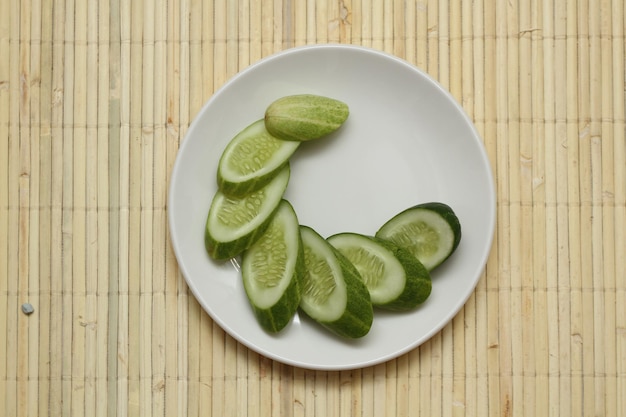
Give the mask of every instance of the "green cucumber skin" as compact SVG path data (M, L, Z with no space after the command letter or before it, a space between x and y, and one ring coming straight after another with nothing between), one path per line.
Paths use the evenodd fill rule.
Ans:
M278 333L287 326L298 310L301 297L301 284L305 270L303 245L300 238L297 263L293 276L289 285L281 297L272 307L265 309L259 308L252 303L250 303L256 318L262 328L271 333ZM245 258L246 253L242 254Z
M423 265L419 260L408 251L389 241L380 238L372 237L373 239L393 252L404 268L407 279L405 289L397 299L388 303L378 305L378 307L394 311L407 311L415 308L425 302L429 297L432 291L432 282L429 271Z
M271 103L266 110L264 118L267 131L274 136L283 140L303 142L316 139L326 136L341 127L349 115L349 109L346 103L331 98L309 94L300 94L280 98Z
M345 311L339 319L331 322L317 320L311 317L316 322L332 332L342 337L354 339L363 337L368 334L373 323L373 316L374 314L369 292L356 268L347 258L336 249L329 244L340 265L346 287L347 301ZM302 228L308 228L318 235L320 239L325 240L316 232L308 226L299 226Z

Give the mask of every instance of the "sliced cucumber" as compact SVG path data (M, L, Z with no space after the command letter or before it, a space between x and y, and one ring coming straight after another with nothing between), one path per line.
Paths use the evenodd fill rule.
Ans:
M280 139L290 141L308 141L323 137L337 130L345 121L349 115L349 108L346 104L338 100L322 96L309 94L299 94L280 98L271 103L266 110L264 118L266 128L271 134Z
M403 311L412 309L424 302L430 296L432 284L429 272L412 254L389 241L356 233L340 233L326 239L353 264L359 272L370 293L372 304L381 308L398 311Z
M361 279L357 270L346 258L314 230L306 226L300 226L301 234L304 247L306 269L302 283L302 296L300 307L311 318L328 329L341 336L352 338L359 338L365 336L370 330L373 320L373 308L368 290Z
M281 330L291 321L299 306L301 297L300 282L305 270L303 246L301 240L298 220L295 211L289 202L282 200L268 227L263 235L248 249L243 253L241 269L245 291L258 321L263 328L269 332L275 333Z
M461 228L459 220L451 207L443 203L435 202L430 202L414 206L403 211L392 218L381 227L376 234L377 237L389 240L412 253L430 272L451 256L458 246L461 238Z
M252 192L262 187L278 174L298 147L300 143L281 140L273 136L266 130L264 120L262 119L251 124L234 137L226 147L219 161L217 176L218 185L224 194L232 196L242 196Z
M287 164L276 177L262 188L243 197L229 197L220 190L215 193L207 218L205 233L205 245L208 252L214 259L227 259L235 257L251 246L265 231L273 215L279 204L286 189L290 175L290 168Z

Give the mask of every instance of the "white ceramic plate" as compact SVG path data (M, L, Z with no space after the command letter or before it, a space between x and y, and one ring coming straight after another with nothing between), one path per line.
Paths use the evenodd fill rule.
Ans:
M209 315L230 335L258 353L287 364L312 369L337 370L359 368L390 360L417 347L445 326L462 307L473 291L486 263L495 227L495 195L492 175L483 145L471 122L451 95L424 73L401 59L374 50L344 45L317 45L286 50L256 63L235 76L213 95L194 120L180 148L171 178L168 213L172 242L179 265L192 292ZM246 298L238 272L231 262L213 262L204 249L205 220L216 188L216 167L222 151L229 140L250 123L263 117L265 107L281 96L301 93L320 94L342 100L350 106L350 116L341 129L325 139L303 144L291 161L292 174L285 197L293 204L301 223L312 227L324 236L346 231L373 234L387 220L404 209L422 202L437 201L448 203L459 216L463 235L460 245L451 258L433 273L433 294L421 307L411 313L387 313L377 310L371 332L361 340L350 341L336 337L300 314L277 336L263 331L257 323Z

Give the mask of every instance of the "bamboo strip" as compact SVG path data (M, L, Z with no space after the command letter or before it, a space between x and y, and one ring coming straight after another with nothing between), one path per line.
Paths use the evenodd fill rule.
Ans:
M373 405L374 391L374 367L370 366L365 368L361 370L360 377L361 384L360 393L362 401L359 408L360 412L363 417L369 417L374 415Z
M214 2L214 33L215 45L214 58L212 63L213 67L213 76L214 82L213 89L217 90L226 82L227 66L227 61L226 40L227 34L226 19L226 2L222 0Z
M214 399L217 401L223 402L222 408L224 415L238 415L239 410L236 397L237 389L237 343L230 335L226 334L224 340L224 351L222 359L223 363L223 373L219 374L223 381L223 395ZM276 401L272 401L272 405L276 405Z
M213 378L213 375L225 375L226 369L226 336L217 324L213 323L211 335L212 347L212 367L211 382L213 386L212 392L211 407L212 415L225 415L226 409L226 405L224 400L226 393L225 382L225 378ZM215 3L214 10L214 17L215 27L214 31L216 40L213 65L214 65L214 89L218 90L226 80L228 58L226 45L227 35L227 3L219 1Z
M118 78L119 86L119 124L120 122L118 161L119 171L112 179L116 180L112 194L118 198L119 204L118 246L117 250L118 264L118 281L117 286L119 293L117 304L118 309L117 318L117 333L115 337L117 384L117 407L110 409L109 414L122 414L128 412L130 401L130 340L129 327L130 297L129 293L130 257L130 174L131 102L131 58L133 50L131 43L131 26L133 22L131 2L116 2L114 6L118 8L120 19L119 23L120 43L119 72ZM138 402L133 397L134 405ZM137 409L131 408L132 413Z
M556 173L557 235L558 249L557 276L559 313L558 318L560 330L559 335L559 347L558 351L559 363L560 413L566 415L571 413L571 330L571 308L569 304L570 286L570 264L569 259L570 253L568 207L568 166L567 131L567 76L555 77L555 107ZM567 32L566 18L567 14L566 5L555 5L554 16L555 54L555 70L557 74L567 74L567 49L566 38Z
M29 159L31 164L29 206L38 208L29 212L28 285L28 293L25 298L41 312L44 312L43 316L38 315L30 317L28 321L28 351L27 394L28 398L27 411L28 415L37 415L39 411L40 382L38 376L46 373L39 369L40 363L41 342L46 333L41 334L42 326L45 322L45 313L41 308L45 296L41 294L47 283L40 281L42 265L41 253L46 250L45 242L42 246L42 226L45 227L45 210L42 206L42 172L43 158L46 158L44 143L40 140L42 131L41 110L42 86L40 82L29 87L30 108L29 117L31 146ZM31 5L31 22L29 30L31 40L28 77L33 80L41 80L42 76L42 25L41 4L35 0Z
M339 2L331 1L327 1L324 7L325 14L324 19L320 24L325 24L326 30L325 42L332 43L339 43L342 39L342 33L341 35L342 27L342 23L339 17Z
M544 106L543 110L545 123L546 185L546 242L547 248L546 252L547 302L548 317L556 318L548 321L548 350L549 354L548 369L548 401L550 414L558 416L560 403L559 390L559 328L558 324L559 312L558 269L559 257L558 253L557 202L556 148L555 105L555 89L554 85L555 73L554 44L554 10L545 3L543 8L544 56Z
M476 404L476 391L478 384L476 361L478 340L476 338L476 320L477 308L476 303L478 291L478 287L467 301L463 310L463 317L458 323L454 323L455 327L454 342L455 346L454 359L454 396L453 403L455 416L464 413L477 415ZM459 78L461 103L471 120L476 120L474 103L475 99L474 88L474 53L473 32L474 5L470 3L464 3L455 7L460 16L455 19L460 29L456 34L459 38L454 54L460 54L460 70ZM480 283L485 283L483 278Z
M70 407L72 414L87 412L86 395L86 378L88 354L85 350L88 320L86 318L87 306L87 281L89 276L88 265L87 241L89 237L87 229L87 187L92 185L87 182L87 97L88 93L87 74L87 5L83 3L74 3L73 8L74 29L68 47L73 48L74 65L73 86L73 116L71 131L73 152L72 157L72 199L68 209L68 215L72 223L72 268L70 273L71 287L72 320L71 339L72 362L70 378L72 392Z
M108 226L108 264L106 268L108 279L107 296L105 300L108 309L106 343L106 372L107 379L106 394L107 403L106 407L107 417L111 417L117 414L118 408L118 374L119 359L118 348L119 304L120 298L119 288L120 266L118 249L121 245L120 234L120 195L119 191L121 166L120 165L120 154L121 118L120 109L121 87L121 39L120 6L116 0L108 3L109 11L109 26L110 30L108 34L110 48L109 53L108 100L106 114L109 129L107 133L108 149L102 151L107 153L108 166L107 171L107 198L109 210L108 217L105 221ZM103 28L106 37L106 30Z
M273 27L274 21L273 17L274 11L274 2L267 1L260 3L261 11L260 15L261 19L260 23L261 27L260 35L261 45L261 57L267 56L273 53ZM219 22L216 16L215 22ZM217 15L217 8L216 13Z
M362 46L368 47L372 47L372 39L373 35L372 28L372 0L360 0L359 5L360 14L354 18L355 25L359 24L358 25L358 31L360 34L360 42Z
M183 300L187 303L190 319L195 315L199 315L200 331L200 350L203 354L199 361L200 365L199 373L200 377L200 413L206 412L213 409L215 403L214 398L215 389L213 382L213 375L217 373L213 364L217 354L212 344L216 326L203 312L201 308L195 300L189 301L187 288L183 291L183 282L179 279L179 304ZM207 39L207 46L203 61L208 72L206 76L210 82L206 83L205 93L207 98L218 86L213 81L217 70L214 66L213 61L218 50L213 42L208 42L217 31L216 22L220 19L216 18L217 9L203 6L203 39ZM181 107L181 138L184 137L187 125L196 113L191 107L188 111ZM193 85L185 85L184 89L181 85L181 96L184 94L192 97ZM181 312L181 321L185 320L184 312ZM219 329L216 337L223 337Z
M500 415L500 389L498 368L499 364L499 345L500 341L499 328L500 307L499 302L499 284L498 279L500 271L499 261L500 257L500 230L502 223L497 208L497 226L493 239L492 249L486 267L487 315L488 319L487 325L486 344L487 342L486 372L488 376L488 408L490 416ZM496 63L496 22L495 3L484 4L484 59L485 103L484 107L485 117L485 127L484 136L486 151L492 164L491 168L494 174L495 186L498 187L500 172L504 168L497 164L498 147L497 130L496 85L495 81ZM501 196L497 187L497 205L501 205Z
M379 384L375 388L375 392L377 396L375 399L375 415L381 415L378 413L384 413L388 412L393 415L397 414L396 382L397 374L397 360L392 360L377 367L380 371Z
M602 115L601 174L602 180L601 187L602 195L599 201L602 206L602 240L598 242L602 249L602 271L596 285L604 290L596 295L603 300L598 312L601 317L602 327L598 329L602 344L602 352L598 352L596 370L601 377L602 383L595 395L599 398L603 398L602 407L596 410L606 415L617 415L618 411L615 406L615 398L620 395L616 390L615 381L611 376L616 366L616 346L615 327L616 323L615 294L614 290L616 285L615 266L615 204L614 163L614 129L615 117L613 105L614 101L613 97L616 86L613 82L613 65L612 16L614 12L611 1L606 0L600 3L601 23L600 33L601 39L602 59L601 63L602 83ZM623 91L624 84L618 87Z
M339 43L343 43L350 44L353 42L352 29L351 15L351 11L353 7L352 0L346 0L337 3L338 11L338 15L337 19L339 20L340 28L340 36L338 40Z
M50 388L50 334L51 324L50 320L51 304L51 259L52 229L51 224L52 214L52 152L51 135L52 71L52 42L52 29L51 8L49 2L45 1L35 5L41 15L40 20L40 32L33 36L39 40L40 47L39 56L40 97L36 103L39 109L39 129L40 143L39 204L40 210L39 223L38 250L39 261L38 274L40 296L36 306L40 310L38 332L38 362L36 366L37 372L32 372L37 394L33 401L36 405L37 411L31 415L44 415L49 412L48 408Z
M426 21L427 21L428 39L428 57L426 69L429 74L437 79L439 63L438 38L440 28L438 22L438 1L434 0L428 0L427 7L427 11L428 15Z
M226 68L225 81L233 77L239 69L238 58L238 36L237 38L238 30L238 2L229 1L227 3L225 12L226 14L226 40L225 38L226 46L226 54L227 58L226 63Z
M556 224L557 219L556 142L555 117L555 85L554 16L553 9L546 4L543 8L544 54L544 107L545 135L546 197L546 224L548 228L546 232L546 240L547 244L546 259L551 260L547 264L547 317L559 317L557 269L558 255L557 229ZM558 320L553 319L548 322L549 381L548 395L550 415L558 415L559 395L559 365L558 356L559 342L558 337L559 331Z
M273 39L271 54L276 53L284 49L283 41L285 34L283 31L284 21L283 23L284 4L282 0L274 0L272 20L273 20L272 41Z
M72 280L72 274L73 244L72 240L73 228L72 216L73 200L73 132L71 128L63 129L63 179L62 245L63 249L62 258L62 319L62 351L61 390L62 412L67 415L72 412L73 357L72 352L73 331L72 326L74 322L72 293L73 289ZM74 75L74 51L70 43L74 35L74 25L70 19L74 12L73 4L67 4L64 10L65 16L68 20L64 28L64 47L65 67L63 85L64 98L63 107L63 126L72 126L74 119L74 86L72 82Z
M577 85L579 77L577 63L578 59L577 40L575 34L578 30L578 7L567 7L567 87L568 91L567 114L567 147L570 155L569 160L568 175L570 180L568 184L568 201L574 203L569 206L569 224L570 236L581 236L581 197L579 171L580 152L578 142L578 123L569 123L569 121L578 119L578 99ZM573 339L571 360L572 388L571 395L575 398L582 398L583 394L582 373L582 345L580 337L583 333L581 326L582 322L576 318L583 316L581 265L581 250L580 239L571 239L570 248L570 275L572 319L571 334L579 339ZM575 402L572 406L572 412L576 414L582 414L581 403ZM584 161L581 166L586 167Z
M509 413L512 407L514 385L512 379L513 366L512 361L513 338L511 326L512 311L512 267L515 259L511 260L512 252L512 240L511 231L515 226L515 218L511 219L510 209L512 200L511 191L511 177L516 171L509 166L511 162L509 136L508 124L510 120L508 112L509 101L507 84L508 74L508 53L507 6L499 2L496 6L495 58L496 64L495 72L496 82L496 121L497 137L508 139L498 142L497 164L499 171L499 178L497 192L498 198L502 202L497 214L499 219L500 228L499 235L499 267L501 275L498 286L499 293L498 308L500 317L498 346L499 352L499 363L500 413Z
M85 32L85 59L83 76L87 79L88 74L95 74L96 82L85 83L84 101L85 111L85 127L84 131L85 149L85 162L84 171L80 171L84 181L85 233L85 263L84 268L85 304L82 322L80 324L84 329L84 343L83 348L85 352L84 377L84 412L94 415L98 414L96 401L97 393L97 376L98 345L97 336L106 324L105 320L98 320L98 278L99 255L98 242L100 234L98 230L98 170L99 166L98 149L98 131L99 83L98 68L99 64L98 13L98 4L87 5L83 13L86 25Z
M591 270L592 266L591 255L592 238L591 225L592 214L591 167L591 139L589 122L590 116L590 69L589 64L590 54L589 29L590 25L589 14L589 3L585 1L579 1L577 29L579 43L578 48L578 74L579 84L578 88L579 148L579 156L580 162L579 171L580 193L580 227L579 232L580 248L580 281L579 285L581 294L578 304L583 319L578 321L577 326L580 330L580 338L574 352L580 355L580 361L573 354L573 360L579 363L578 367L579 375L578 380L579 400L575 406L586 413L593 409L592 391L588 389L589 360L594 353L588 349L593 346L589 341L593 339L593 330L592 315L588 313L593 310L592 297L589 281L592 276ZM574 298L577 292L572 292ZM572 328L575 333L577 328Z
M397 11L397 14L404 15L404 19L403 23L404 27L401 34L396 33L394 37L401 36L404 40L404 59L416 66L421 67L422 64L418 65L416 55L418 51L417 44L421 36L422 28L419 22L419 18L423 15L421 9L423 9L423 5L418 6L417 2L409 2L403 7L395 6L396 10L402 10L402 12Z
M151 167L152 175L152 201L149 202L152 213L152 248L150 273L152 277L152 309L151 313L152 325L151 349L152 353L152 379L151 384L152 394L153 414L165 414L166 408L166 360L165 347L168 341L167 336L166 325L168 318L165 306L166 276L166 259L165 255L167 238L167 218L165 209L167 202L167 187L169 175L166 154L168 121L167 110L168 106L167 97L167 77L168 6L165 0L155 2L154 10L154 63L153 70L154 74L153 143L153 151Z
M294 0L292 13L293 28L292 29L294 41L294 46L301 46L306 44L307 34L307 4L306 0ZM254 19L255 15L250 11L254 10L251 5L247 5L248 19ZM252 52L252 44L249 51L249 56ZM252 1L251 3L256 3Z
M534 385L535 409L529 412L543 413L550 408L549 389L549 365L548 304L548 280L546 272L548 244L546 198L546 169L545 146L546 140L544 116L544 79L541 75L544 70L544 60L543 41L544 31L543 12L540 2L536 1L532 3L531 43L533 67L532 92L532 178L533 192L532 196L533 206L533 272L533 281L534 295L533 300L534 316L532 322L534 329L534 355L535 377Z
M488 416L489 412L488 396L489 392L489 377L487 372L488 354L489 350L487 322L488 280L487 271L484 271L473 296L473 315L469 319L474 326L474 330L467 341L470 368L467 373L476 377L475 386L469 385L468 390L466 409L468 414ZM486 137L485 68L485 30L484 26L485 14L482 2L477 2L473 4L471 11L464 8L464 14L472 13L472 19L465 22L463 33L463 38L471 43L472 56L466 59L472 64L464 76L463 87L468 98L463 101L467 102L478 131L486 144Z
M200 351L206 356L207 360L200 359L200 398L201 398L199 411L200 415L214 409L215 405L218 401L214 399L219 392L219 381L214 382L214 375L218 375L219 367L214 365L213 358L220 352L213 347L212 343L215 336L211 328L215 328L215 324L204 315L200 315ZM200 307L195 301L189 303L190 311L194 314L202 314ZM190 324L194 315L190 314ZM218 337L222 334L218 333Z
M109 151L109 52L109 28L110 20L108 3L104 2L98 5L97 10L92 10L91 19L96 20L93 24L97 29L98 48L96 48L98 82L97 86L98 96L96 110L97 169L96 178L96 219L97 241L96 245L97 255L97 266L96 309L95 320L97 328L96 340L95 379L94 388L95 394L94 415L103 417L108 415L109 394L108 371L109 348L108 344L109 330L109 265L110 258L109 223Z
M3 225L7 242L19 242L19 190L17 186L19 179L19 139L18 135L19 117L19 100L15 99L19 91L19 46L17 42L11 43L11 39L19 39L18 25L15 24L15 18L3 23L5 39L9 40L6 44L4 51L9 60L3 65L6 69L4 73L3 81L7 92L3 107L3 115L7 116L3 124L5 130L6 156L6 163L2 168L7 170L4 178L6 201L5 199L6 221ZM5 400L4 409L7 414L17 414L17 366L18 300L18 275L19 271L16 244L8 245L4 253L5 259L5 300L3 312L4 326L6 336L3 349L6 358L15 358L11 361L7 361L2 365ZM16 16L16 2L10 2L3 11L9 16Z
M139 313L137 327L139 331L138 355L139 403L140 415L148 416L159 412L154 409L153 388L153 352L152 345L153 329L152 322L154 284L152 275L153 231L153 174L152 169L155 137L154 132L155 76L154 69L155 65L156 29L154 24L156 9L155 1L148 1L143 4L141 47L142 45L141 94L136 95L137 101L141 107L141 117L137 119L138 146L136 155L138 179L138 198L139 235L138 284Z
M328 1L320 1L315 3L314 7L315 15L315 36L313 40L316 43L328 43Z
M534 312L533 300L534 292L533 271L534 267L533 248L534 240L532 227L524 226L533 224L534 211L533 196L533 142L532 109L533 101L532 78L532 40L533 28L531 4L519 3L519 20L513 39L517 38L519 46L519 56L518 60L519 70L518 78L519 88L519 134L520 218L520 286L521 350L518 363L521 375L522 395L521 408L525 414L531 414L535 412L536 406L535 393L533 381L536 377L533 322Z
M380 32L382 46L381 47L385 52L392 53L394 52L394 41L393 37L394 29L394 15L393 10L394 4L394 0L383 0L382 3L381 9L382 24L380 29L381 33Z
M523 91L524 81L521 73L527 63L521 63L520 53L524 52L521 47L521 40L520 23L517 18L517 14L521 13L521 18L526 18L524 11L515 12L513 8L507 8L506 51L507 59L507 101L507 132L509 144L509 183L510 249L510 334L511 340L510 353L511 380L510 403L512 410L519 410L523 412L524 407L523 364L524 335L523 320L523 286L524 242L528 237L522 225L525 220L524 213L523 176L527 159L522 152L522 132L521 107L528 91Z
M406 386L407 396L406 404L407 410L407 414L410 414L414 410L420 410L420 394L422 383L427 382L420 377L420 348L415 348L406 355L408 363L407 368L407 388ZM360 380L356 380L354 384L361 384Z
M142 246L143 228L144 224L141 211L142 203L142 130L143 64L144 8L142 3L133 2L130 7L130 18L128 31L130 42L128 98L129 131L128 144L128 164L128 176L120 180L128 183L128 206L129 210L128 221L128 253L134 255L128 257L128 275L125 277L128 297L127 312L122 318L120 329L127 332L128 342L128 374L127 401L129 414L141 416L146 413L144 381L140 380L147 366L142 355L147 348L144 344L144 330L142 326L142 313L145 309L142 294L143 275L142 264L145 255Z
M250 0L240 0L239 5L237 26L238 32L237 36L238 42L238 70L242 70L250 65Z
M51 121L51 131L52 151L51 202L52 207L51 220L51 262L50 285L51 289L50 312L50 346L57 347L50 350L50 374L49 413L61 415L62 405L62 376L64 357L62 349L63 343L63 285L64 277L63 270L64 262L62 245L64 241L63 232L63 202L63 187L65 183L63 161L63 153L64 134L62 127L64 119L64 101L62 93L64 82L64 54L65 50L63 41L64 35L64 25L52 25L52 73L51 88L52 92ZM64 8L53 2L52 20L58 21L64 17Z
M211 398L211 392L200 394L201 386L211 386L211 380L200 374L200 352L203 352L203 356L207 356L211 351L202 350L200 344L201 327L200 310L197 306L190 306L186 315L189 328L179 334L175 332L168 339L174 338L181 340L177 343L176 350L180 349L179 343L184 340L187 346L185 357L187 366L184 374L189 381L186 381L176 375L178 361L174 358L174 363L167 361L166 370L174 388L168 389L170 382L166 383L166 406L168 410L172 407L178 415L198 416L202 415L201 406L203 398ZM168 301L168 309L170 302L176 303L179 297L173 297L173 301ZM174 314L178 315L178 311L174 308ZM170 321L177 324L178 319ZM172 355L173 348L168 354ZM202 406L206 410L211 408Z
M370 8L369 15L372 17L368 20L371 22L371 47L380 50L384 50L384 1L377 1L373 0L368 6Z
M10 131L11 118L10 93L11 84L10 59L4 59L0 64L0 265L3 265L0 269L0 333L7 336L4 341L0 343L0 357L6 358L9 351L10 342L8 338L10 326L9 321L9 258L9 240L11 231L9 225L11 209L9 203L10 193L9 189L10 167L10 146L11 142ZM10 2L0 2L0 56L11 57ZM9 401L8 396L10 384L8 382L8 366L7 361L0 361L0 396L3 400L3 409L7 413Z
M225 406L224 402L225 392L225 378L221 377L226 371L226 363L225 359L226 351L226 336L222 330L216 323L213 323L213 329L211 333L212 351L212 359L213 361L211 369L212 373L210 374L212 387L211 410L212 415L225 415ZM272 398L267 395L262 398Z
M164 415L184 415L199 416L197 391L199 387L198 356L199 351L198 344L199 328L196 321L195 331L191 332L184 328L179 336L180 319L177 294L179 277L173 250L170 244L169 231L165 223L164 237L165 241L164 278L164 307L165 315L164 332L165 344L163 350L164 372ZM165 69L165 106L163 118L165 122L164 143L165 185L168 187L176 154L180 140L180 129L181 109L189 106L185 103L194 99L181 93L183 84L189 89L187 79L191 76L189 68L201 68L202 32L202 11L197 9L203 5L197 2L192 3L182 2L179 6L173 5L167 7L166 17L167 27ZM179 358L184 351L184 359L196 366L179 366ZM203 86L202 79L197 75L191 83L196 86ZM191 374L195 377L193 387L186 378ZM201 95L204 88L193 89ZM163 206L167 207L167 196L164 196ZM182 62L189 64L181 72ZM180 42L167 41L179 37ZM201 106L200 97L194 105ZM189 16L189 20L181 19L181 16ZM167 221L165 211L163 222ZM197 70L193 75L199 74Z
M448 40L449 50L449 89L452 94L459 103L464 104L462 95L463 91L462 78L464 52L462 35L463 27L463 23L462 2L458 0L449 1L449 16L446 23L449 28ZM470 19L472 15L465 15Z
M618 232L626 229L626 143L625 112L626 99L624 89L616 88L613 93L614 123L613 131L615 145L614 149L615 205L615 273L616 287L615 306L623 306L626 302L626 266L619 254L626 253L626 234ZM613 57L613 68L612 75L616 86L625 86L625 64L624 60L626 16L623 3L617 1L613 3L612 21ZM615 327L616 339L615 346L617 358L615 368L617 374L616 383L617 395L615 399L618 413L623 413L626 409L626 401L621 393L626 392L626 316L616 311Z
M407 23L407 16L412 11L408 8L408 4L401 0L395 0L392 5L393 11L392 27L390 29L390 35L393 41L393 54L403 59L407 59L407 50L408 46L407 43L410 37L414 37L414 31L408 36Z
M19 229L17 243L17 256L18 268L16 277L18 281L17 290L17 300L18 305L29 298L29 288L32 267L30 254L31 238L32 231L37 229L35 216L31 216L29 210L31 202L38 203L32 199L31 191L36 187L36 181L31 181L31 176L36 174L32 150L37 149L31 142L31 103L32 91L29 81L32 75L31 58L32 45L31 38L31 21L32 15L31 4L22 4L18 7L19 37L23 42L19 47L19 75L20 79L19 92L19 111L18 115L19 127L18 139L19 147L19 177L15 179L18 185L18 215ZM31 327L28 318L21 313L17 318L17 351L15 357L16 363L17 414L25 414L31 412L29 405L30 382L31 350L33 346L30 342L30 337L36 327ZM36 303L37 297L32 299Z
M599 204L602 198L601 181L601 148L602 132L601 128L602 106L601 65L595 65L590 63L602 63L601 40L601 16L600 9L589 3L590 66L590 160L589 173L590 189L589 234L592 244L589 248L589 261L588 274L583 287L587 290L587 309L586 321L588 346L585 355L585 370L584 374L585 394L585 413L596 413L600 405L597 398L600 387L601 381L595 377L601 354L602 342L601 317L597 314L602 307L598 304L601 300L599 293L595 288L599 288L602 270L602 250L598 243L601 239L602 210Z
M409 375L409 355L406 354L399 357L394 361L396 364L396 372L395 385L394 389L395 393L396 408L395 415L408 415L410 410L409 405L410 398L409 395L409 386L410 382Z

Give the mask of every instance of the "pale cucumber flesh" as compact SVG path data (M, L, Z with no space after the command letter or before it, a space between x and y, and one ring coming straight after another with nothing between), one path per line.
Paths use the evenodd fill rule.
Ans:
M368 334L371 328L373 320L373 309L369 293L361 279L357 270L343 255L312 229L306 226L301 226L301 234L305 251L305 271L302 282L302 298L300 306L303 312L323 326L338 335L349 338L360 338Z
M258 189L271 180L288 161L299 146L298 142L280 140L269 133L265 127L264 119L261 119L251 124L234 137L229 143L222 154L219 162L217 175L218 185L225 194L241 196Z
M387 303L397 298L405 288L406 276L402 265L394 255L392 251L373 240L365 236L354 233L342 233L329 237L328 241L347 258L356 267L369 291L373 305L378 305Z
M217 259L227 259L238 255L250 246L264 231L272 215L278 206L286 189L290 174L289 165L286 165L272 181L260 189L243 197L231 197L218 190L215 195L210 208L207 220L205 235L205 244L210 255Z
M317 320L331 322L339 319L344 312L347 300L346 289L341 266L330 246L326 244L324 240L319 238L309 228L302 228L301 232L304 246L306 272L303 281L301 307L308 315Z
M461 235L460 224L457 217L449 206L439 203L425 203L406 210L393 217L378 230L376 237L388 240L409 251L430 271L434 269L446 260L455 250L459 243Z
M271 332L277 332L283 329L291 320L299 307L301 294L300 283L301 277L304 271L304 257L299 228L298 220L292 207L286 200L282 200L268 227L261 237L248 249L243 253L241 269L245 291L257 318L262 327Z

